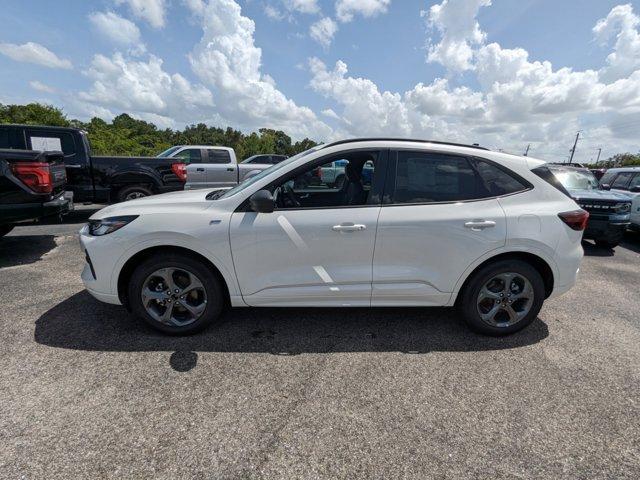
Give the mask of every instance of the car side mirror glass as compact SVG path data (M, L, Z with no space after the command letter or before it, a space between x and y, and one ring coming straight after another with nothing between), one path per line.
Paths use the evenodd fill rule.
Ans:
M611 189L611 186L608 184L602 184L601 187L602 190L607 190L607 191Z
M272 213L275 208L275 201L271 192L267 190L260 190L250 196L249 201L252 210L258 213Z
M636 186L634 186L630 188L630 192L635 193L640 193L640 185Z

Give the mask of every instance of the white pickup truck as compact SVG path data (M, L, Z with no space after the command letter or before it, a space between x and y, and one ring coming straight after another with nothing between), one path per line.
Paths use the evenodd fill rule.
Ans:
M229 188L258 173L285 158L274 155L264 155L252 157L242 162L238 162L235 152L232 148L217 146L192 146L184 148L206 150L200 162L188 162L186 169L186 179L185 190L205 188ZM265 163L255 163L263 158Z

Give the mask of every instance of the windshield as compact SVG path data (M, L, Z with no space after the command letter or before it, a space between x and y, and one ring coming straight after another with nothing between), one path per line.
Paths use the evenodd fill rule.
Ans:
M300 153L281 162L273 165L264 170L258 174L248 179L229 190L225 192L225 194L217 198L220 199L227 198L238 193L272 173L309 154L321 148L324 145L318 145Z
M571 190L599 190L599 183L591 171L569 170L558 170L553 172L556 177L565 188Z
M170 148L164 151L157 155L157 157L168 157L173 153L177 151L180 147L178 146L173 146L175 147L170 147Z

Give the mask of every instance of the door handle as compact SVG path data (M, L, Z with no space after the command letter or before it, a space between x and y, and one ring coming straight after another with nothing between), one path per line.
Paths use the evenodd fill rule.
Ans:
M338 225L334 225L332 228L333 231L340 232L349 232L362 231L366 229L366 225L362 224L345 223Z
M227 171L232 172L236 169L233 168L227 168Z
M465 223L464 226L474 231L480 231L487 228L492 228L496 226L496 222L488 220L478 220L476 221L470 221Z
M65 166L66 168L77 169L83 168L83 165L79 164L65 164Z
M196 171L199 172L203 172L206 170L203 168L197 168Z

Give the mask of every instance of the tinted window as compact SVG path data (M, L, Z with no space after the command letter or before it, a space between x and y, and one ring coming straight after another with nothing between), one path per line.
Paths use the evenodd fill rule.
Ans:
M510 194L525 190L528 187L499 167L487 162L477 159L472 159L471 162L475 167L479 175L482 189L488 196L498 196Z
M19 129L13 128L0 128L0 148L11 149L25 149L26 147L22 133Z
M319 208L351 206L358 206L377 203L371 194L372 186L375 173L375 167L379 160L379 152L355 152L341 155L336 162L335 156L319 165L315 164L303 172L274 187L274 195L279 208Z
M620 173L611 185L612 188L625 189L626 189L630 181L634 174L633 172L622 172L624 173Z
M226 164L231 162L230 153L226 150L217 150L210 149L208 152L208 163L219 164Z
M419 203L461 201L479 198L487 195L480 193L480 182L467 158L434 153L399 151L398 156L393 203Z
M550 169L546 166L541 166L532 170L532 172L560 191L567 196L570 197L569 193L558 179Z
M630 182L629 189L636 187L640 187L640 173L637 173Z
M192 163L201 163L202 160L201 151L200 149L191 148L189 149L185 149L174 155L172 158L179 159L187 164Z

